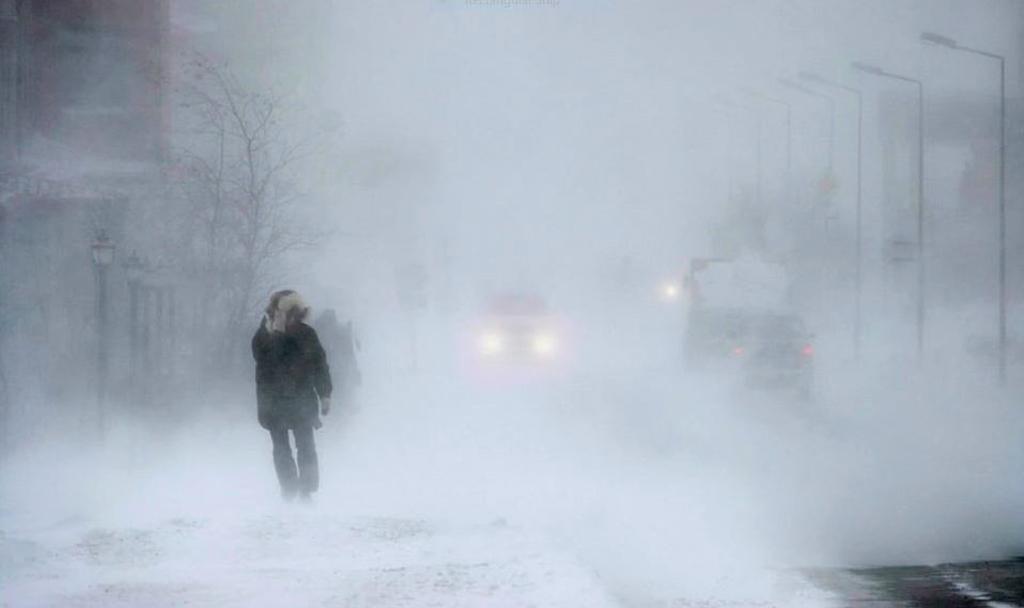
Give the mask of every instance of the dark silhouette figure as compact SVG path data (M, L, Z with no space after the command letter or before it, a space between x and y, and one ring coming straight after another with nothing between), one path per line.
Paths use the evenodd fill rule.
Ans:
M310 310L295 291L283 290L272 295L261 324L252 340L252 350L256 365L256 384L258 419L261 426L270 432L273 445L274 462L283 497L290 500L297 494L306 499L319 488L318 462L313 430L321 427L320 415L326 416L330 410L332 386L326 355L315 330L305 323ZM294 437L297 460L293 457L289 431Z
M356 356L357 342L355 338L351 321L341 324L338 320L334 309L326 309L317 318L314 324L333 367L336 384L335 394L339 396L341 409L349 406L355 389L361 384L361 377Z

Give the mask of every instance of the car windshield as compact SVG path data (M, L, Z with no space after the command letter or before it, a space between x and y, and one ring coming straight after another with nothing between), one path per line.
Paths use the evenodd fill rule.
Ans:
M759 319L756 324L755 334L758 339L765 342L785 342L801 340L807 335L802 322L798 317L790 316L773 316Z
M691 318L690 330L695 338L734 340L754 340L765 342L797 341L806 338L806 331L800 318L792 315L762 315L746 313L742 311L702 311Z
M547 308L544 300L537 296L526 294L503 294L491 299L488 305L488 312L493 315L506 316L540 316L546 314Z
M747 335L750 321L748 317L740 313L732 311L704 311L693 316L690 325L690 330L694 337L704 339L740 339Z

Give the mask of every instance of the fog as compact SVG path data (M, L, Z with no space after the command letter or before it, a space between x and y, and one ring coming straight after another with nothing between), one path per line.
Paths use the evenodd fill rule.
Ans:
M420 0L365 2L174 0L71 8L48 2L10 4L2 49L23 88L0 101L6 134L0 188L0 604L15 606L311 605L368 606L839 606L876 596L859 569L1009 560L1024 553L1024 324L1021 320L1024 135L1024 8L1014 0ZM308 304L335 382L333 405L316 434L321 486L309 503L282 500L268 433L259 426L250 342L273 291L296 289ZM987 57L920 41L924 31L1006 58L1005 287L999 291L999 65ZM329 337L319 315L330 308L354 332L351 342ZM923 81L923 157L917 165L917 90L905 77ZM1000 296L1004 297L1005 372L1000 374ZM353 346L359 382L344 360L342 342ZM850 65L880 65L888 77Z

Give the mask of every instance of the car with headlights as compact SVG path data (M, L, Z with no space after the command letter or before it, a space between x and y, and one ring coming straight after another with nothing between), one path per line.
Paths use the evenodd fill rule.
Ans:
M527 293L507 293L492 297L487 302L482 313L473 330L471 350L479 367L550 367L563 358L565 346L562 326L557 318L548 308L544 299L538 295Z

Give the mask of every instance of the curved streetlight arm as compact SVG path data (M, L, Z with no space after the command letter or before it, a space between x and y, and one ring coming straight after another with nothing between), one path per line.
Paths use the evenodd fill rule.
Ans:
M714 104L722 107L731 108L742 110L752 113L756 113L759 109L754 106L745 104L737 101L730 96L720 95L712 100Z
M873 65L858 61L856 61L851 63L851 67L860 71L871 74L876 75L884 75L885 71L881 68Z
M814 97L825 99L829 101L833 101L832 97L809 88L791 80L783 78L780 78L778 81L781 85Z
M942 46L953 48L957 47L957 44L955 40L946 36L933 32L922 32L920 38L922 42Z
M984 50L966 46L959 44L953 39L943 35L932 32L923 32L920 36L922 43L932 44L936 46L942 46L954 50L958 50L1005 61L1003 56Z
M913 83L920 87L923 86L922 81L914 78L886 72L882 76L891 78L907 82Z
M743 89L743 92L749 96L752 97L769 102L782 105L787 107L791 107L790 103L782 99L768 95L759 91L752 89Z
M964 46L958 46L954 49L980 55L999 60L1005 62L1005 57L1001 55L987 51L970 47Z
M922 81L911 77L887 71L879 67L860 62L854 62L850 65L855 69L873 75L881 77L885 77L903 81L915 83L922 87Z
M828 172L832 172L834 160L835 116L836 112L835 103L835 99L831 96L809 88L785 78L781 78L777 80L781 85L803 93L809 96L825 100L829 108L829 121L828 154Z
M858 88L841 83L821 76L815 73L809 72L801 72L797 75L803 80L823 86L844 90L858 96L862 96L862 91Z

